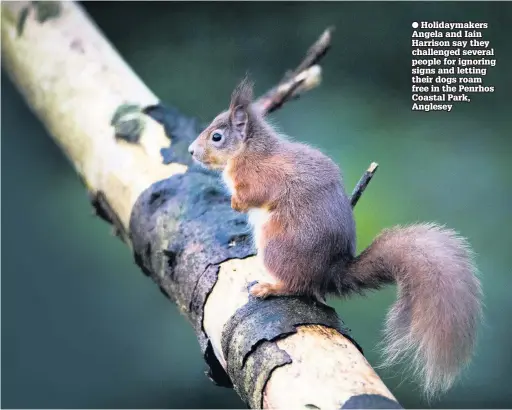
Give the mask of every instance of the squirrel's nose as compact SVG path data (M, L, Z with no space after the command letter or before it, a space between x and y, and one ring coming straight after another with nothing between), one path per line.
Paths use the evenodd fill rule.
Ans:
M188 148L188 152L192 155L194 154L194 148L192 143Z

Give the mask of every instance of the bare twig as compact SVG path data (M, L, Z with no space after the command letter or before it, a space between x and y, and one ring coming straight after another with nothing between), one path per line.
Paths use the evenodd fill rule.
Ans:
M352 193L351 198L351 203L352 209L356 205L359 199L374 175L378 167L378 163L372 162L369 167L365 172L356 185Z
M316 64L320 61L327 52L331 46L331 42L332 32L334 31L334 27L328 27L322 34L316 42L311 46L306 55L304 59L295 70L294 73L297 74Z
M255 105L259 111L266 115L278 109L286 102L297 97L301 94L319 85L321 81L321 67L317 64L327 52L331 44L331 34L334 29L333 27L328 27L319 38L308 50L305 57L295 70L286 73L283 79L279 84L268 91L256 101Z

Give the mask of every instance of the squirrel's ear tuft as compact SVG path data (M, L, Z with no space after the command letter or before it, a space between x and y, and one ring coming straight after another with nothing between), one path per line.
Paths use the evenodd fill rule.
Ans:
M230 109L240 106L246 108L252 103L253 95L253 84L247 75L246 75L240 83L236 87L232 94L231 99Z
M233 91L230 106L230 118L232 126L235 129L245 138L246 136L247 124L249 120L249 108L253 98L253 84L246 76Z

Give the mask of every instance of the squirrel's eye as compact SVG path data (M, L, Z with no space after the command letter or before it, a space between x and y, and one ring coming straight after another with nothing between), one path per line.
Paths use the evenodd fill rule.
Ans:
M222 140L223 136L222 134L218 132L214 132L211 137L213 142L218 142Z

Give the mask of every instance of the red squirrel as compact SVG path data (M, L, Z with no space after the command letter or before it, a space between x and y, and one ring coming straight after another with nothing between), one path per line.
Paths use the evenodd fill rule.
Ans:
M469 362L474 349L478 324L481 314L481 290L470 248L466 240L452 230L429 223L386 229L357 257L355 224L349 198L345 192L339 168L333 161L318 150L301 143L293 142L278 134L252 104L253 85L246 77L233 91L229 109L217 116L188 148L195 161L210 169L220 170L231 195L231 206L236 211L247 212L258 254L275 283L256 283L249 292L259 298L286 295L303 295L323 300L327 294L345 295L370 289L377 289L386 284L397 283L399 298L388 313L385 328L385 366L408 358L414 372L422 379L423 391L429 397L450 388L463 366Z

